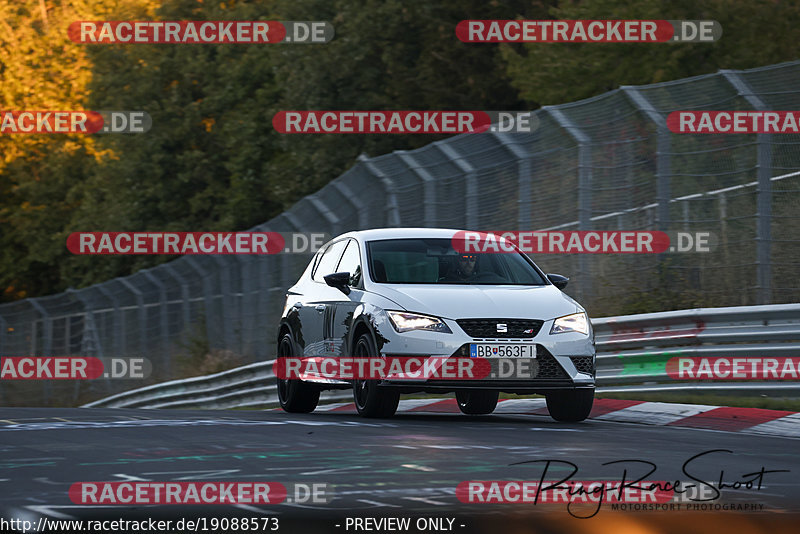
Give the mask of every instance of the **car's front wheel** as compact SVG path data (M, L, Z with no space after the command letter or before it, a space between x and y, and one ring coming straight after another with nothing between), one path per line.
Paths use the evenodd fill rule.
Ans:
M353 384L354 402L359 415L366 417L391 417L396 412L399 402L399 394L396 390L385 387L380 387L377 380L355 380ZM355 346L355 357L378 357L378 351L371 336L365 333L360 336Z
M577 422L585 420L589 415L593 405L594 389L588 388L583 389L563 390L550 392L546 393L546 402L549 413L554 420L564 422Z
M495 409L498 402L499 395L499 391L468 390L456 391L456 398L459 409L462 413L470 415L483 415L492 413Z
M278 396L281 408L285 411L291 413L310 413L316 408L319 401L320 391L318 386L298 380L283 379L277 378L277 384ZM295 356L294 343L290 334L286 333L281 339L278 346L278 359Z

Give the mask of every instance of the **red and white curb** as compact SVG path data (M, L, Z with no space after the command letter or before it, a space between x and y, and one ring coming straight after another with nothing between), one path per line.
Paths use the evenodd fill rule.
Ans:
M772 436L800 438L800 413L754 408L723 407L706 405L651 402L611 399L595 399L593 409L589 417L595 420L715 430ZM417 399L401 400L397 412L412 413L460 413L454 398L442 399ZM548 415L544 398L530 399L508 399L499 401L495 414ZM354 403L335 403L318 406L316 412L356 413Z

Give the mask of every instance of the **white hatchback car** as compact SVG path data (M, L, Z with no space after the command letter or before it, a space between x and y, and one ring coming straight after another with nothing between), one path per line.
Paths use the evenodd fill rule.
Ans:
M550 416L559 421L581 421L589 415L593 403L595 383L595 352L592 326L584 309L562 291L568 279L559 275L543 273L528 256L517 250L511 253L460 253L452 242L458 230L415 228L393 228L352 232L336 237L320 249L295 285L289 288L278 334L278 357L491 357L495 366L504 357L525 356L532 364L527 375L478 380L426 379L416 381L402 380L277 379L280 406L288 412L311 412L316 408L321 389L353 388L355 405L361 416L388 417L395 413L401 393L434 392L455 392L459 408L466 414L489 414L496 408L499 392L545 395Z

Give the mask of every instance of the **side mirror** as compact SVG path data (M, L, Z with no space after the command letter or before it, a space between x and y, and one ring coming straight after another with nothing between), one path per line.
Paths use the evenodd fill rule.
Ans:
M560 290L563 290L567 285L570 278L563 276L559 274L546 274L548 280Z
M349 283L350 279L350 272L338 272L327 275L323 277L327 285L338 289L347 295L350 293Z

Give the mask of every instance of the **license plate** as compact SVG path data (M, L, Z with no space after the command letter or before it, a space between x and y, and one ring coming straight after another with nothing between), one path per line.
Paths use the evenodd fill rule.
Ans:
M536 358L536 344L470 344L470 357L487 358L498 358L502 357L521 358Z

